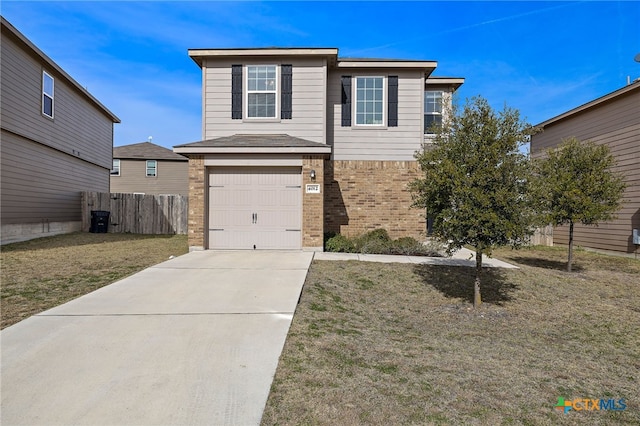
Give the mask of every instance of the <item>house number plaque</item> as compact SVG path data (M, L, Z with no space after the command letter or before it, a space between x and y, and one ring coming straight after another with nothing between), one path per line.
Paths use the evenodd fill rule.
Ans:
M306 193L314 193L319 194L320 192L320 185L318 184L306 184Z

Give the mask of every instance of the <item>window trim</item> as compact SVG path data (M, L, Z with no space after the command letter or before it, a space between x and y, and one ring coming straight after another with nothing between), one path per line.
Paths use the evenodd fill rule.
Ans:
M358 75L353 76L352 89L352 98L351 102L352 106L352 113L351 128L362 128L366 129L377 128L387 128L388 124L388 75ZM357 92L358 80L362 78L382 78L382 123L368 124L358 124L358 94Z
M55 113L55 80L53 76L46 71L42 69L42 90L41 109L42 115L50 119L54 119ZM45 97L50 99L51 105L51 114L48 114L45 110ZM45 81L46 76L51 80L51 92L50 94L46 92Z
M146 177L157 177L158 175L158 167L157 160L146 160ZM149 169L150 169L149 165L152 161L154 164L154 166L150 168L152 168L154 172L153 174L149 174Z
M429 132L429 128L426 125L426 115L435 116L439 116L442 124L444 105L444 98L445 90L425 90L424 93L423 109L424 107L423 116L423 135L433 135L437 134L433 132ZM426 103L427 105L427 92L437 93L441 94L440 95L440 112L435 111L433 112L427 112Z
M112 168L110 171L110 176L120 176L121 159L112 159ZM116 161L117 163L117 168L116 165Z
M248 64L244 66L243 73L243 117L249 121L267 121L276 122L280 121L282 88L281 87L281 76L280 65L271 63L272 64ZM249 69L253 67L275 67L275 75L274 80L276 88L272 91L253 90L249 90ZM249 93L273 93L274 95L275 107L273 116L265 117L253 117L249 115L249 110L250 106L249 101Z

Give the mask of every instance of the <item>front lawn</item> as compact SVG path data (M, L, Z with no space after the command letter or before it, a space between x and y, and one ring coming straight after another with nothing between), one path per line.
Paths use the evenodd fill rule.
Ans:
M1 327L5 328L28 317L61 304L123 278L155 264L168 260L171 255L177 256L188 252L186 235L152 235L71 233L2 246L0 253L1 271Z
M475 312L471 307L474 268L330 261L313 262L279 364L262 421L262 425L476 424L485 425L518 424L552 425L559 424L640 424L640 261L577 251L575 273L564 272L567 251L553 248L496 251L495 257L520 265L520 270L485 269L483 292L485 304ZM565 414L555 408L559 398L624 399L625 411L571 411Z

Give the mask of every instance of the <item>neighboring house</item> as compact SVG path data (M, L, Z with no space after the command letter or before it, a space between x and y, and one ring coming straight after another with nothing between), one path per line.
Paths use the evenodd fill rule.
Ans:
M1 76L0 85L1 109L0 113L1 131L1 201L0 214L2 243L26 240L32 238L81 230L81 191L109 191L109 171L111 167L113 140L113 124L121 121L7 21L1 17Z
M258 48L254 49L191 49L188 54L201 67L203 75L203 141L176 146L173 151L189 157L190 172L189 245L191 249L291 249L322 250L324 234L339 232L350 236L377 228L385 228L392 237L411 236L424 239L426 232L425 211L410 208L412 200L406 185L421 173L414 155L429 138L428 131L442 119L442 104L450 102L452 93L465 81L460 78L430 77L438 64L433 61L339 58L336 48Z
M155 195L188 195L188 159L168 149L149 142L144 142L123 146L113 147L113 163L111 171L111 193L135 193Z
M625 176L626 187L623 206L617 213L617 219L594 226L576 225L574 229L574 243L583 247L629 253L633 252L637 249L632 240L633 229L640 229L640 80L620 89L538 124L543 131L533 136L531 142L531 153L534 158L542 156L545 150L555 147L565 138L574 137L582 141L591 141L595 143L608 145L617 162L614 170L620 172ZM554 244L568 245L568 225L554 228L553 237Z

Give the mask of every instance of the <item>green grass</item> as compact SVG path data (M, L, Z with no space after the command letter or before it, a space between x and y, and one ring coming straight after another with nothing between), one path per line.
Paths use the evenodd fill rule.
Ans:
M2 246L0 251L1 271L1 284L0 293L2 317L2 329L30 316L56 306L168 259L172 255L177 256L188 252L186 235L159 236L151 235L73 233Z
M355 262L316 261L312 264L282 355L262 421L262 425L334 425L443 424L514 425L640 424L640 400L637 395L640 372L640 261L577 251L575 258L578 273L565 273L566 250L552 248L495 251L494 256L519 265L519 270L485 269L482 289L485 302L477 311L471 308L474 268ZM559 398L626 398L627 408L624 412L599 411L559 413L554 407Z

